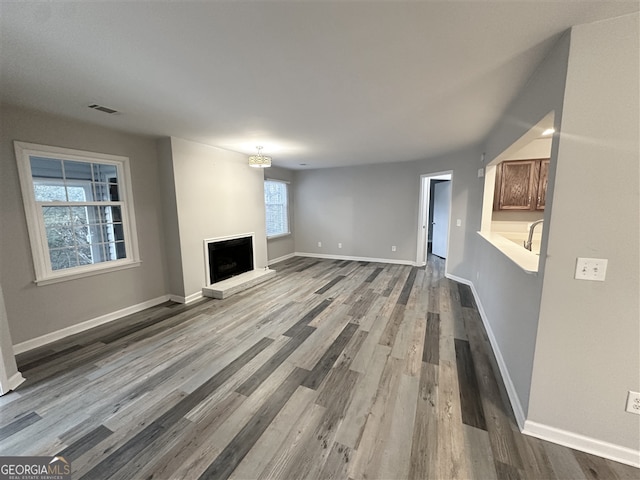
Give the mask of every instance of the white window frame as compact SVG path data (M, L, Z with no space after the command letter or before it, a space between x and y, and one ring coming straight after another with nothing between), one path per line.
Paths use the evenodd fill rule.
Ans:
M130 170L128 157L99 153L14 141L14 145L27 224L35 270L35 284L44 285L138 266L141 262L139 254ZM118 174L119 196L118 202L121 207L126 258L56 270L52 270L42 208L44 206L68 205L68 202L37 202L35 198L30 158L32 156L44 157L89 163L102 163L116 166Z
M290 183L286 181L277 179L269 178L265 178L264 181L265 185L268 182L281 183L285 185L286 189L286 208L287 228L287 232L281 233L276 234L271 236L267 235L267 240L283 237L291 234L291 229L290 206L290 196L289 187ZM265 204L265 215L266 213L266 202Z

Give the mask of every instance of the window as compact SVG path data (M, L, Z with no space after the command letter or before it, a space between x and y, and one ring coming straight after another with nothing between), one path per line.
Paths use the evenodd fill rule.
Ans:
M36 283L43 284L133 266L139 264L128 162L129 158L25 143L14 142L36 275Z
M275 180L265 180L264 186L265 196L266 218L266 233L268 238L289 234L288 199L288 186L286 182Z

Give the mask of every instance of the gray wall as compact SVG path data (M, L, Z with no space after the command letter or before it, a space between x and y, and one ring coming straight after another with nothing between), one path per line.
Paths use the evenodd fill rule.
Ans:
M255 236L254 250L256 270L267 265L264 195L264 179L263 170L249 167L245 155L198 143L172 137L170 141L179 234L179 244L171 240L169 255L181 257L182 280L184 295L170 294L187 297L197 295L206 284L204 239L215 238L253 232ZM163 168L163 176L170 172L166 164ZM167 146L161 143L161 149ZM165 179L164 184L171 183ZM170 275L177 274L171 270Z
M183 273L180 238L179 224L178 220L179 214L177 204L172 150L170 137L166 137L157 140L159 176L162 194L163 230L166 253L166 261L168 277L168 293L181 298L185 298L185 288L183 280Z
M514 398L514 408L522 421L528 409L532 370L544 270L542 261L538 275L527 274L484 239L477 237L477 254L474 262L476 273L470 278L474 283L496 344L496 355L502 358L506 372L505 381ZM560 127L569 45L569 37L566 33L542 63L485 141L486 159L490 162L507 150L550 112L555 111L556 131ZM544 215L547 220L552 207L553 183L556 155L552 148L546 210ZM544 258L546 245L544 236L540 257Z
M270 263L281 258L294 254L295 250L295 201L294 197L295 179L295 172L287 169L275 167L270 167L265 173L265 179L283 180L289 183L288 194L289 192L289 227L292 234L267 240L268 259Z
M297 171L294 192L295 199L296 251L302 253L364 257L411 263L416 262L420 195L420 176L445 171L453 171L451 214L453 221L450 227L448 273L469 279L475 245L475 232L480 228L480 212L478 207L482 192L482 181L477 177L480 155L480 148L470 148L462 151L423 161L302 171ZM461 227L455 226L455 219L461 219ZM397 252L390 251L392 244L397 246ZM340 249L336 246L340 242L344 246ZM318 241L322 241L322 247L317 246Z
M448 256L446 264L446 273L469 281L474 273L474 261L476 254L477 232L480 228L481 212L479 206L482 202L483 178L478 178L478 169L482 167L481 158L481 150L479 146L474 146L466 149L415 163L417 176L452 170L452 194L451 215ZM417 216L414 229L417 233L418 223ZM461 226L455 225L459 218Z
M539 423L636 450L640 450L640 417L624 412L627 390L640 391L640 246L640 170L639 26L640 15L635 14L610 20L573 28L558 154L557 167L535 357L529 419ZM576 257L608 258L606 282L573 281Z
M300 171L296 172L295 199L296 251L303 253L352 256L410 261L414 261L416 253L416 226L419 189L419 179L415 174L415 166L410 163ZM392 244L398 248L396 252L391 251ZM338 249L338 243L342 243L342 248ZM322 247L316 246L320 240Z
M0 283L3 289L10 331L14 343L19 343L128 307L163 296L166 292L163 241L160 208L161 197L159 188L155 141L150 138L128 134L63 118L2 105L0 117L0 168ZM140 253L142 264L138 267L42 286L36 286L32 259L13 146L15 140L130 157L130 164Z
M249 168L244 155L175 138L156 140L29 110L3 105L1 115L0 225L0 284L3 288L10 333L15 345L107 314L170 294L179 300L198 293L205 284L203 239L251 232L255 233L256 268L264 267L267 263L262 170ZM141 263L139 267L41 286L35 286L33 265L13 146L13 140L126 156L130 161Z

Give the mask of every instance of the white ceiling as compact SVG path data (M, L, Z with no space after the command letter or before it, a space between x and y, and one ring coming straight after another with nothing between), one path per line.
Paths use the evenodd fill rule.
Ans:
M2 101L133 132L157 136L170 135L251 154L259 144L273 157L275 165L291 168L310 168L423 159L475 143L485 136L562 33L570 26L639 11L639 1L476 1L352 2L249 2L25 2L0 4L1 51L0 86ZM121 111L112 116L86 108L95 102Z

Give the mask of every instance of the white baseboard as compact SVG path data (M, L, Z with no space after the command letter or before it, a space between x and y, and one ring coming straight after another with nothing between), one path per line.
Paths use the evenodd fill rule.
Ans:
M268 266L278 263L282 261L287 260L296 256L296 254L295 253L291 253L268 261Z
M186 297L174 295L172 294L168 296L168 299L174 302L184 304L188 304L200 299L203 298L202 292L196 292Z
M482 320L498 364L517 423L522 433L565 446L636 467L640 467L640 451L631 449L553 427L541 424L527 419L512 381L495 337L473 282L447 273L445 277L470 286Z
M9 390L13 390L16 388L25 381L25 379L20 372L16 372L15 374L11 376L12 377L8 379L8 386Z
M468 280L449 273L445 271L445 277L455 281L463 284L468 285L473 288L472 286L472 282ZM475 296L475 291L474 294Z
M640 451L602 441L575 433L542 424L530 420L526 420L523 433L538 438L615 461L640 468Z
M518 396L514 385L510 377L509 372L501 352L496 338L493 332L487 316L474 285L472 281L446 273L446 277L463 284L470 286L481 318L486 331L494 354L503 380L519 429L522 431L524 427L526 418L522 405Z
M169 296L169 300L173 302L185 304L183 303L186 303L186 298L182 296L179 296L171 294Z
M399 264L404 265L417 266L416 262L412 261L403 260L397 259L389 259L377 258L365 257L347 256L341 255L321 254L301 252L295 252L295 256L338 260L361 261L380 263Z
M16 355L45 345L64 338L87 330L95 327L141 311L165 302L170 299L170 295L165 295L98 317L34 338L14 345L13 348Z
M16 388L25 381L25 379L20 372L17 372L10 377L11 378L6 379L6 383L3 383L3 379L0 383L0 396L4 395L8 393Z

